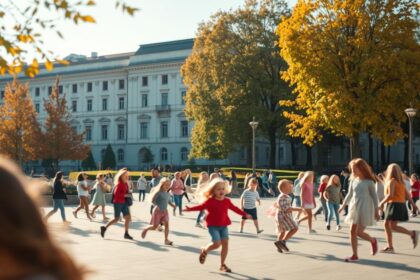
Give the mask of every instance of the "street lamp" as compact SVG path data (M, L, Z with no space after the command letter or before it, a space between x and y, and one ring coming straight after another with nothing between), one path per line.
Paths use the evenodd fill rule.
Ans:
M413 134L412 130L413 122L414 117L416 116L417 110L413 108L407 108L405 111L406 115L407 114L409 121L409 142L408 161L409 165L408 172L410 174L412 174L413 170L413 165L412 146L412 142Z
M253 135L252 142L252 166L253 174L255 174L256 163L255 162L255 138L256 130L258 126L259 123L255 121L255 117L253 117L253 120L248 124L251 126Z

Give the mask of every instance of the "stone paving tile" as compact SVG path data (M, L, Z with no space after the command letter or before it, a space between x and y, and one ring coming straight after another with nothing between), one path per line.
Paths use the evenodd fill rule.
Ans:
M343 229L339 232L326 230L321 216L313 223L318 234L308 235L305 223L301 226L299 231L288 244L291 250L290 254L279 254L273 244L275 237L274 221L265 216L265 212L275 199L263 199L262 204L258 209L260 222L265 231L259 237L255 233L255 229L251 222L246 222L244 235L238 232L240 217L231 211L230 216L233 222L229 229L230 234L229 253L227 263L235 273L225 274L218 271L220 259L219 252L210 253L205 264L201 265L198 261L198 254L200 247L211 241L207 231L194 226L197 213L186 213L182 216L170 217L170 239L174 241L174 247L163 245L163 232L149 232L145 240L140 239L141 230L150 222L149 204L135 201L131 209L133 217L130 233L136 240L128 241L123 239L123 223L110 227L104 241L99 234L99 228L102 223L98 212L96 221L90 223L82 212L79 219L73 219L71 206L66 208L66 213L72 223L67 229L61 225L59 212L50 219L49 225L54 237L67 248L77 261L95 272L88 277L89 280L140 279L231 279L238 280L261 279L269 280L286 279L327 279L331 277L342 280L353 279L385 280L390 279L420 279L420 246L413 250L409 236L394 234L394 241L397 254L393 255L386 254L370 255L370 244L360 240L359 247L360 263L347 264L342 259L351 254L351 250L348 237L348 226L343 223ZM378 239L380 248L385 246L384 232L381 223L374 227L368 228L367 232ZM411 229L420 230L420 218L416 217L404 225ZM112 217L112 204L107 207L107 217ZM238 199L234 199L234 203L239 204ZM331 228L335 229L334 220Z

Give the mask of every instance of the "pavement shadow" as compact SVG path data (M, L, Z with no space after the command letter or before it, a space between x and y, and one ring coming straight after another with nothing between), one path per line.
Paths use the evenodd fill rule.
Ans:
M167 245L160 245L152 242L146 241L135 241L135 244L143 248L147 248L156 251L165 252L170 250L166 249L171 247Z
M85 237L88 237L92 235L96 235L99 233L96 231L86 230L82 230L82 229L71 226L70 225L68 229L71 234L72 234Z
M210 273L223 277L230 279L239 280L276 280L272 278L267 278L261 277L257 278L250 276L234 272L230 273L216 272L210 272Z
M200 238L202 237L198 235L185 232L176 231L172 230L170 230L170 233L178 236L185 237Z

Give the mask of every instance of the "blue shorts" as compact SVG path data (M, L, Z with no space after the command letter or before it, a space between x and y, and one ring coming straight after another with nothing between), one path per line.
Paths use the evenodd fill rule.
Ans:
M229 239L229 235L227 226L208 226L208 230L210 235L211 235L212 239L213 242L217 242L223 240L227 240Z
M114 216L115 218L119 218L122 212L124 218L125 217L130 214L129 211L128 205L125 203L114 203Z

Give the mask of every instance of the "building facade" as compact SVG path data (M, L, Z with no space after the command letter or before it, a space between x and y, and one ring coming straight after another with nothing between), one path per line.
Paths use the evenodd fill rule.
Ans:
M187 90L182 80L180 69L186 59L192 51L193 39L141 45L136 52L101 56L93 52L90 58L80 55L69 55L66 59L71 62L69 66L56 66L52 73L42 70L35 79L21 78L21 82L30 82L30 92L41 124L46 117L43 104L51 92L57 77L60 77L59 94L65 94L72 117L72 127L80 133L85 131L85 142L90 144L95 161L101 166L103 153L107 145L111 144L119 167L124 166L137 170L144 170L153 165L169 166L198 165L244 165L246 161L246 149L240 148L225 160L211 161L200 159L189 160L188 155L191 147L189 139L193 123L187 120L183 111L185 103L183 99ZM278 139L276 162L279 167L291 166L290 142ZM269 144L260 138L257 146L256 161L258 166L267 166L269 161ZM345 147L331 149L327 158L339 165L343 165L350 159ZM305 147L297 147L296 152L296 165L305 165ZM63 161L60 166L65 170L80 169L80 161ZM1 78L0 83L1 92L0 105L3 98L5 85L11 78ZM323 164L322 154L315 148L314 164ZM420 151L416 141L416 153L417 164Z

